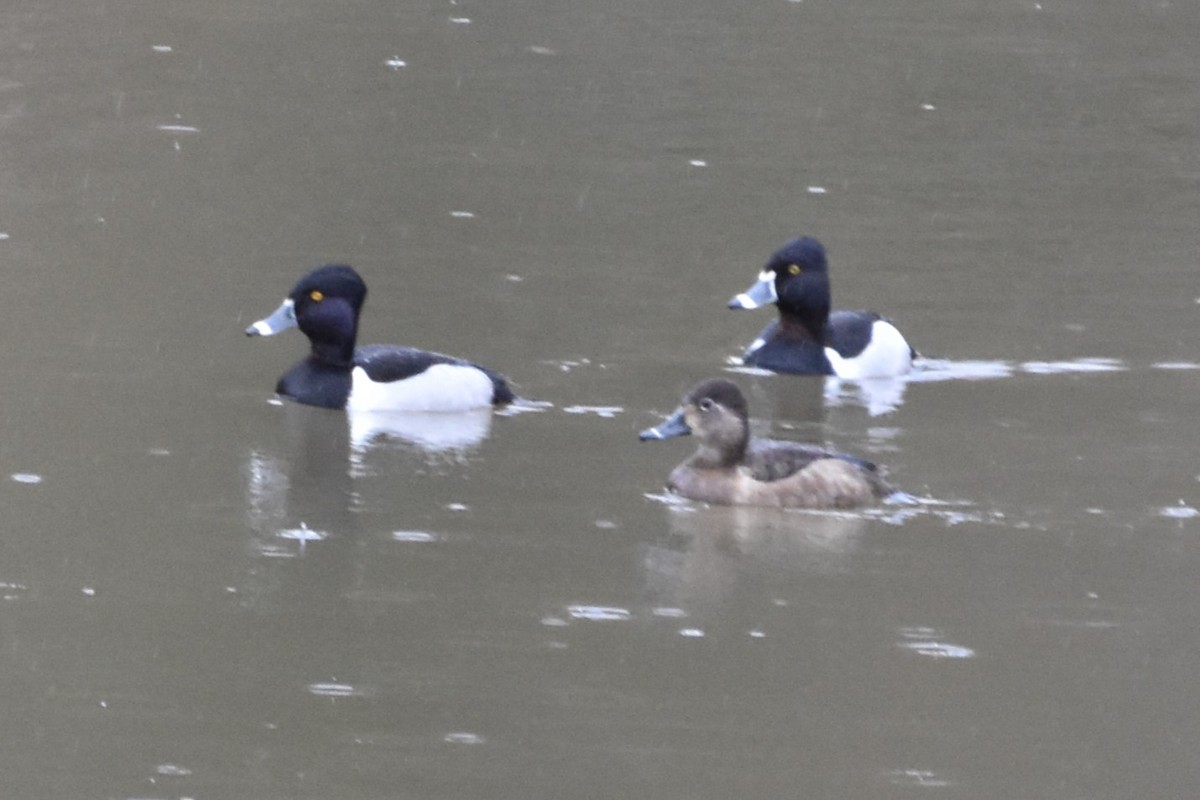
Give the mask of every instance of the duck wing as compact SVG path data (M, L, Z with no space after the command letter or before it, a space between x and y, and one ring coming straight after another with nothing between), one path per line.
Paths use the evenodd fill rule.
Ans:
M493 370L463 359L438 353L411 348L389 345L367 345L356 349L354 365L363 369L371 380L377 383L389 383L413 377L422 373L432 366L442 364L472 368L480 371L490 379L494 388L493 404L508 404L515 399L515 395L504 376Z
M356 349L354 362L355 366L362 367L371 380L378 383L387 383L410 378L423 372L435 364L447 364L471 366L468 362L449 356L413 348L385 345L368 345Z
M881 315L868 311L855 311L839 310L831 313L826 326L826 346L833 349L844 358L852 358L862 353L870 342L874 323L882 319Z
M889 319L875 312L862 310L856 311L839 310L831 313L826 326L825 339L825 346L834 349L842 358L851 359L863 354L876 334L875 325L879 321L895 328ZM917 351L905 342L897 329L894 333L907 348L910 359L916 359L918 355Z
M814 462L823 459L838 459L852 464L869 473L877 473L877 467L873 462L817 445L804 444L787 441L755 439L748 446L744 463L756 480L769 482L784 479L799 472Z

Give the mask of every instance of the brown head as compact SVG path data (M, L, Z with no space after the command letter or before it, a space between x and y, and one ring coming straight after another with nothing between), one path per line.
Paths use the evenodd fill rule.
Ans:
M733 382L723 379L711 379L698 384L684 396L679 407L670 418L660 425L643 431L640 435L641 440L656 440L691 434L699 439L697 453L688 461L692 466L707 469L726 468L735 466L743 461L750 436L747 405L744 395Z

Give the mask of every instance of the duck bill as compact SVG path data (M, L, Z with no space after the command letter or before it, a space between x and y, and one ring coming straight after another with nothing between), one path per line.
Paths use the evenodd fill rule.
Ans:
M291 328L297 327L297 322L294 310L294 302L289 297L271 315L254 323L245 330L246 336L270 336Z
M639 440L643 441L660 440L689 435L691 431L685 419L683 410L679 409L673 415L658 426L646 429L639 434Z
M734 309L754 309L776 302L778 298L776 291L774 273L770 271L763 271L756 282L744 292L737 295L729 301L728 307Z

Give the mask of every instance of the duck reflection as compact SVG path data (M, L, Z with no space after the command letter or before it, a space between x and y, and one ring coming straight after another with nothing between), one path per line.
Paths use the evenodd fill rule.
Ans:
M834 377L812 376L779 376L765 371L737 368L728 371L749 376L751 380L747 392L754 405L764 417L799 422L818 422L824 420L832 409L863 408L872 417L887 415L902 406L907 388L912 379L910 375L891 377L850 380Z
M910 376L904 376L864 379L853 381L831 378L826 379L824 397L829 406L854 405L864 407L870 417L882 416L897 410L903 403Z
M744 506L699 506L675 501L668 504L670 535L666 540L647 546L643 561L648 601L657 607L679 609L689 617L704 620L717 615L721 608L732 601L741 576L758 568L784 569L800 574L832 574L849 570L851 557L857 550L868 519L858 514L774 509Z
M295 584L296 590L310 596L319 595L323 585L331 592L342 592L354 578L345 572L353 566L352 550L360 524L362 480L372 475L372 457L416 459L426 474L467 458L470 450L485 440L490 430L492 410L452 413L358 412L337 413L304 404L284 403L274 409L281 421L278 443L249 450L245 462L246 518L252 533L253 575L247 590L261 603L271 594L278 602L282 580ZM283 563L299 559L310 565L284 568ZM276 567L266 566L265 558L278 563ZM322 564L319 570L308 567Z
M485 440L489 434L493 413L490 408L455 413L435 412L402 412L367 410L347 411L351 450L357 454L365 454L371 447L388 441L408 443L430 453L434 453L471 448Z

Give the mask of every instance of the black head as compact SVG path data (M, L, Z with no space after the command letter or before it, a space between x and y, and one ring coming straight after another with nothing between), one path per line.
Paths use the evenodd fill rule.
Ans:
M782 323L794 335L823 341L830 308L828 263L821 243L809 236L800 236L775 251L763 272L775 275L775 301Z
M775 272L777 280L804 274L827 274L827 257L823 245L813 237L805 236L788 241L771 256L766 268Z
M293 301L298 320L303 318L303 310L318 305L326 300L339 300L347 304L353 309L355 316L359 313L366 299L367 288L363 280L353 267L346 265L331 264L314 269L299 279L287 297Z
M299 329L312 341L315 354L338 361L351 359L357 334L358 317L367 294L366 285L354 269L346 265L326 265L309 272L296 283L288 297L294 303L293 310Z
M802 237L790 241L774 253L766 266L765 270L773 273L777 298L776 302L782 313L793 315L802 320L818 323L823 327L830 311L831 303L826 253L820 242L811 237Z
M245 332L251 336L270 336L293 327L299 327L311 342L313 358L320 362L338 366L347 366L352 362L359 314L367 293L365 283L353 268L343 265L327 265L309 272L298 281L278 309L269 316L249 326Z
M825 327L830 311L831 302L825 250L819 241L811 237L801 237L790 241L772 255L760 274L757 282L744 292L734 297L727 306L736 309L753 309L774 302L779 310L784 335L795 338L823 341Z

